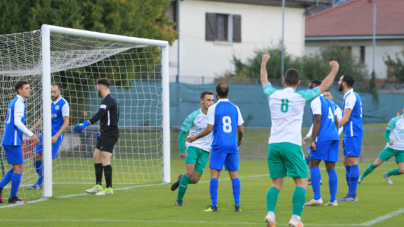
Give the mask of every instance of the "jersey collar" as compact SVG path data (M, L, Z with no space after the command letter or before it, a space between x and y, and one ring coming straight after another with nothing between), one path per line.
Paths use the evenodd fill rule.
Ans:
M346 96L352 92L353 92L353 88L351 88L344 96L344 100Z
M57 104L62 98L62 96L60 94L60 98L55 101L53 101L53 104Z
M24 103L24 99L19 95L16 96Z
M226 98L227 99L219 99L217 102L217 103L222 102L228 102L230 101Z

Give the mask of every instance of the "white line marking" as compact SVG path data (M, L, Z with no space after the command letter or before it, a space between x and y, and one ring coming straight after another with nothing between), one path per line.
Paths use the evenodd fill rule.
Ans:
M362 224L364 226L370 226L374 224L378 223L393 217L401 214L404 213L404 209L399 209L399 210L389 213L380 217L378 217L374 219L369 221Z
M24 204L9 204L11 205L0 206L0 209L12 207L23 205L26 205ZM31 201L29 201L29 204L40 202L48 200L48 198L42 198L37 200Z

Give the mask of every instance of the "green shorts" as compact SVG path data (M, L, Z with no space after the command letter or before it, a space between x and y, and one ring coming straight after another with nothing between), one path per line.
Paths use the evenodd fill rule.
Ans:
M208 159L209 157L209 152L205 151L195 147L189 146L186 151L188 155L185 159L185 164L194 164L195 166L195 171L202 175Z
M301 149L301 146L296 145L291 143L283 142L285 143L275 143L269 144L268 149L268 154L267 158L270 174L270 178L273 179L288 176L294 178L308 178L308 173L307 166L304 154Z
M400 150L396 150L391 148L385 147L387 148L383 149L379 156L379 158L385 161L388 161L391 157L395 156L396 163L404 162L404 151Z

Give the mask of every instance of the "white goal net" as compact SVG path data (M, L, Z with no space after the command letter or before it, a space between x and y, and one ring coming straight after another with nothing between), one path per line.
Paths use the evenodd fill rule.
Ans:
M140 184L167 181L164 177L164 153L163 128L163 119L169 114L164 112L162 90L169 88L162 82L164 67L162 57L164 46L160 45L163 41L157 41L153 46L153 40L136 42L134 38L79 31L55 27L57 32L50 29L50 81L60 85L62 89L62 96L70 105L70 124L64 134L64 138L56 158L52 160L52 184L95 184L95 172L92 158L96 143L95 136L99 129L98 124L88 127L80 135L73 132L73 126L89 119L97 113L102 99L96 92L96 80L100 78L108 78L112 84L110 88L111 93L117 100L120 106L119 126L120 136L115 146L111 163L113 170L113 184ZM26 118L25 125L29 128L50 109L43 108L43 90L50 91L50 84L43 84L42 49L42 30L6 35L0 35L0 134L4 133L6 111L9 103L16 95L14 84L20 80L27 80L32 90L31 97L26 100ZM25 136L22 147L24 159L24 171L18 196L27 198L40 195L42 189L28 190L38 180L38 174L34 166L33 157L35 146ZM0 156L1 166L0 180L12 166L8 164L3 148ZM43 132L43 124L33 131L38 135ZM11 184L2 192L7 196ZM45 165L45 174L49 171ZM44 156L47 151L44 145Z

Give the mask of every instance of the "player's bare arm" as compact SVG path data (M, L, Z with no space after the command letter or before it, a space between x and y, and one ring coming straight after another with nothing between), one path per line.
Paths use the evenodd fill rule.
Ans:
M337 132L339 128L338 125L339 124L337 115L335 115L334 118L335 125L337 129Z
M262 60L260 74L261 83L263 87L268 84L270 84L269 80L268 82L268 77L266 68L266 64L270 58L270 55L268 54L263 54L262 56Z
M321 92L322 93L329 88L332 84L334 80L337 73L338 73L339 65L337 61L332 61L328 64L330 64L331 69L330 73L327 76L322 82L321 85L318 86Z
M64 122L62 126L59 130L52 138L52 144L55 144L57 141L59 137L67 128L69 124L69 116L64 116L63 118L63 122Z
M187 138L187 142L190 142L191 143L195 141L200 138L204 137L213 131L213 125L207 124L207 127L200 133L196 135L191 134L192 136Z
M41 116L34 125L34 126L29 129L29 130L33 132L35 129L35 128L39 127L42 123L42 116Z
M239 125L237 126L238 134L238 145L239 147L242 143L243 138L244 140L243 135L243 125Z
M319 114L317 114L315 115L314 116L313 130L312 137L310 147L311 150L314 151L316 150L316 146L314 141L315 141L319 133L321 126L321 115Z
M352 109L345 109L344 112L343 117L339 120L338 125L339 129L340 128L346 124L349 120L350 116L352 112Z

